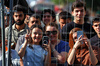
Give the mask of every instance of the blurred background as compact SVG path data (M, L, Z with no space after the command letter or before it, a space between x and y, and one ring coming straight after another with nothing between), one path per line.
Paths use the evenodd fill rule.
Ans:
M13 6L17 4L20 4L28 8L28 13L36 13L40 14L42 10L46 9L50 9L54 10L56 14L61 12L62 10L67 11L71 13L71 6L74 1L77 1L75 0L13 0L14 2L13 1ZM94 17L96 15L100 14L100 0L81 0L85 2L86 2L87 10L87 15L86 16L89 21L90 22ZM5 9L5 13L8 13L9 11L9 4L10 0L4 0ZM0 8L1 6L1 0L0 1ZM8 8L8 12L7 10ZM1 9L0 11L1 13ZM1 15L0 18L1 19ZM1 23L1 20L0 21Z

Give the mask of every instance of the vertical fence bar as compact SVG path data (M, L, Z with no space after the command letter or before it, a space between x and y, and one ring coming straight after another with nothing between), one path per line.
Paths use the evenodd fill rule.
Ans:
M9 12L10 10L9 22L9 30L8 34L9 32L8 37L8 53L7 62L7 66L10 66L11 64L10 65L11 61L10 62L11 58L11 43L12 31L12 22L13 16L12 18L13 13L12 8L13 10L13 0L10 0L10 8Z
M5 24L4 19L4 0L1 0L1 29L2 35L1 33L2 37L2 66L5 66L5 31L4 22Z

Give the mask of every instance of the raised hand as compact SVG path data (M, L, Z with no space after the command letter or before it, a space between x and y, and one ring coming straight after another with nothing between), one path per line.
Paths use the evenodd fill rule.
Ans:
M27 34L25 36L25 40L27 43L31 43L32 42L31 35L31 34L27 28Z
M91 45L89 39L86 37L83 38L85 45L86 43L87 47L90 47Z
M81 45L83 40L82 35L77 39L77 40L74 45L74 49L75 47L76 49Z

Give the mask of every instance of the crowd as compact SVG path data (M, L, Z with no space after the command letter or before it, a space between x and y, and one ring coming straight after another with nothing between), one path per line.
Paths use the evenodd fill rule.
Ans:
M27 11L25 7L21 5L16 4L13 8L12 32L11 47L11 60L8 61L11 61L11 65L18 66L85 66L100 65L100 15L94 16L96 17L92 20L92 24L85 22L88 21L84 19L86 14L86 6L85 2L81 1L74 1L72 5L72 12L70 13L66 11L61 11L59 14L58 19L57 19L56 20L56 15L54 11L50 9L45 9L40 13L42 14L35 13L31 14L27 14ZM5 19L4 20L6 24L5 25L5 40L6 40L5 44L6 48L8 44L7 43L9 32L9 26L8 28L9 22L9 14L5 15ZM0 29L0 66L2 65L2 53L1 28ZM78 31L82 31L83 33L78 38ZM5 51L6 55L8 54L7 50ZM49 39L44 39L42 38L46 37ZM73 15L73 20L72 18ZM58 20L58 22L56 21ZM47 42L44 42L45 41ZM7 57L6 58L7 60Z

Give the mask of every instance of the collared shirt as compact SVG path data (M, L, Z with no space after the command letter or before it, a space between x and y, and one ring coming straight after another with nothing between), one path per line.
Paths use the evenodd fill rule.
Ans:
M27 29L29 29L27 25L25 25L25 28L21 30L20 31L15 28L15 23L12 27L12 40L10 41L17 43L18 38L23 35L27 33ZM5 28L5 38L8 39L9 32L7 31L9 31L9 27Z
M23 58L23 62L24 66L44 66L44 62L45 56L46 56L48 52L45 50L39 45L30 45L28 44L26 48L24 57ZM23 45L23 43L20 48L21 49Z

